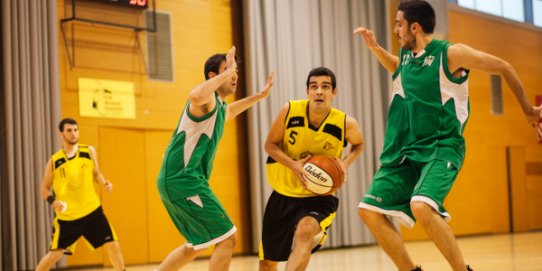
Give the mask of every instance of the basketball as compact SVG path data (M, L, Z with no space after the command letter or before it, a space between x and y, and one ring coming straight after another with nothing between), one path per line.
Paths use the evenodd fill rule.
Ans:
M315 155L308 160L303 167L306 174L304 179L307 181L306 188L313 193L321 195L326 195L334 193L342 184L344 180L344 176L341 170L341 166L335 158L322 155Z

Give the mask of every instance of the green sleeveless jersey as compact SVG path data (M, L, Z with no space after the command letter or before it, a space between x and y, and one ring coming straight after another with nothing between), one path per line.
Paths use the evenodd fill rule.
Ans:
M399 67L393 75L393 89L386 127L383 151L381 155L382 165L398 165L405 159L421 162L425 162L436 159L445 160L460 168L463 162L465 154L465 142L462 134L469 115L468 76L468 70L459 78L454 78L448 68L447 57L447 49L451 44L446 41L433 39L423 51L414 56L411 50L401 50L399 56Z
M212 111L204 116L197 118L193 116L189 113L189 106L190 102L187 102L182 114L177 128L173 135L164 155L161 169L158 178L158 189L162 198L173 200L185 198L199 194L208 189L208 183L211 173L214 159L218 144L223 134L225 121L226 108L226 104L215 92L216 102L216 106Z

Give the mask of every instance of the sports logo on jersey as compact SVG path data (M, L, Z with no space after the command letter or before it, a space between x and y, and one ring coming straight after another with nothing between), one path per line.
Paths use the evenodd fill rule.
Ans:
M54 164L55 164L55 167L54 168L56 169L62 165L62 164L66 163L66 159L65 158L61 158L57 160L56 160Z
M433 62L435 58L434 56L428 56L424 58L424 61L422 66L431 66L431 65Z
M406 65L408 62L410 56L408 54L404 54L406 55L403 55L403 58L402 65Z
M294 127L303 127L304 125L304 117L302 117L296 116L298 117L293 117L288 120L287 126L286 128L288 129Z
M323 147L325 150L330 150L335 149L334 145L329 142L326 141Z

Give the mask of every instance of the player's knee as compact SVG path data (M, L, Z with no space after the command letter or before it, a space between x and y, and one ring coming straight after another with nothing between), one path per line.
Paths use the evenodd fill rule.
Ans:
M233 249L235 246L237 242L238 236L236 231L235 233L220 243L222 243L222 245L227 246Z
M49 257L52 261L56 262L61 259L61 258L64 254L64 250L62 249L58 249L60 250L54 250L49 252Z
M312 240L312 238L322 230L316 219L312 217L308 216L300 220L298 224L297 225L294 238L297 241L307 241Z
M114 240L116 241L107 242L103 245L107 252L108 251L110 253L120 253L120 246L118 242L118 241Z
M276 262L271 261L267 260L260 260L259 263L259 271L272 271L277 270L278 263Z
M410 205L411 210L413 214L416 219L422 221L429 215L430 215L432 211L432 207L427 204L428 203L423 202L413 201Z

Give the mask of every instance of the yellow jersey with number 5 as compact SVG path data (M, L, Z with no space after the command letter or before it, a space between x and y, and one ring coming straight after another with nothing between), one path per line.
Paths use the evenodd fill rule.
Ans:
M295 100L289 102L289 110L284 124L285 131L281 146L283 152L291 158L295 160L299 160L309 155L324 155L334 157L341 158L343 150L347 143L345 137L346 114L338 109L332 108L328 115L319 127L312 127L307 114L309 100ZM317 195L304 188L299 180L292 170L282 164L275 161L269 155L266 166L267 179L272 188L280 194L292 197L307 197Z

